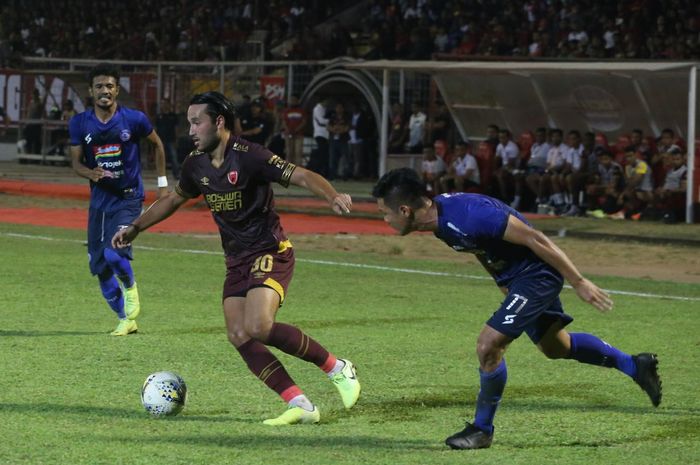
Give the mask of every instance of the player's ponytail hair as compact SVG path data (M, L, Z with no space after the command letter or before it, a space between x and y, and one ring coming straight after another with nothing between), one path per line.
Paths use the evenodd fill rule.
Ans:
M406 205L414 209L418 209L424 206L426 199L430 197L426 190L425 185L416 171L410 168L401 168L387 172L382 176L374 187L372 193L373 197L384 199L384 204L395 211L400 205Z
M209 91L204 93L194 95L190 101L190 105L201 104L206 104L207 106L205 113L209 115L214 123L219 115L223 116L225 121L225 128L231 131L234 131L235 117L236 117L234 104L221 93L214 91Z

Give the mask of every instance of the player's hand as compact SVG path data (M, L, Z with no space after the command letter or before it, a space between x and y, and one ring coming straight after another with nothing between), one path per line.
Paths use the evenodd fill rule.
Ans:
M342 193L336 195L333 199L331 205L332 210L340 215L350 213L352 206L352 201L350 195Z
M111 243L114 248L119 249L124 248L130 246L132 241L138 236L139 230L133 225L129 225L116 232L112 239Z
M613 302L610 298L608 294L590 281L584 278L582 278L580 282L573 286L578 296L586 302L592 305L601 312L606 312L612 310L613 306Z
M91 181L96 182L103 178L110 178L112 177L112 173L98 166L92 169L89 178Z
M158 193L157 198L159 199L163 198L168 194L168 190L167 187L159 187L158 189Z

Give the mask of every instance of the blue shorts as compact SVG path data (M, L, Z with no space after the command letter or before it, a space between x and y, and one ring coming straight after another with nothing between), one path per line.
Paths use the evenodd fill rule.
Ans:
M130 224L140 215L142 208L142 202L139 198L134 200L124 201L122 208L116 211L110 212L106 212L92 208L89 209L88 225L88 254L90 271L94 275L98 275L103 273L107 267L107 263L104 257L104 250L107 248L112 248L111 243L112 238L117 231L123 226ZM114 249L118 254L131 260L133 259L131 246L121 249Z
M511 338L517 339L524 331L535 344L539 342L551 325L559 321L565 326L572 322L574 318L564 312L559 296L563 286L563 279L556 271L543 269L529 275L514 279L508 286L508 294L498 310L491 317L487 322L488 326Z

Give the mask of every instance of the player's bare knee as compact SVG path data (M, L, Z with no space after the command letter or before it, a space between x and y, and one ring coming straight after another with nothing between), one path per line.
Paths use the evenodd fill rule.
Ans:
M478 338L476 350L477 356L479 360L481 369L487 371L493 371L498 365L502 357L503 350L490 340L482 338Z
M250 339L250 337L245 331L242 327L231 330L227 331L227 337L230 343L236 347L240 346Z
M267 320L256 320L254 321L246 322L245 330L248 335L253 338L260 341L266 341L268 337L272 327L272 322Z

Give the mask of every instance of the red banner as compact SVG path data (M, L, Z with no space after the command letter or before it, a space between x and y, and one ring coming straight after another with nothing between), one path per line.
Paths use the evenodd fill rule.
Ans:
M277 101L284 101L285 97L285 79L283 76L268 75L260 77L260 94L266 98L268 109L272 109L275 105Z

